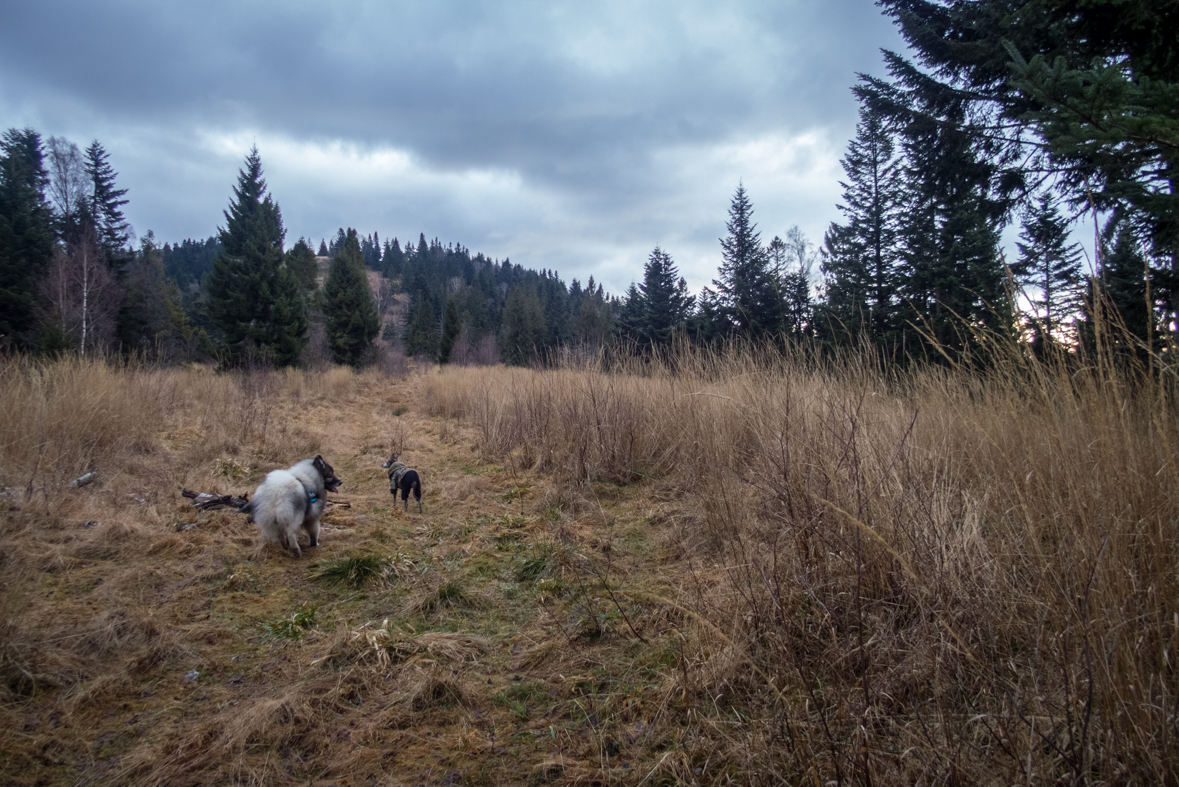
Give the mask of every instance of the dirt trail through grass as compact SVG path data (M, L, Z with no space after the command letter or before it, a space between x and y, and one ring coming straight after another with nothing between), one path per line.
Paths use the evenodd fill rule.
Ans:
M675 612L649 603L679 581L661 554L658 526L670 508L639 485L561 492L544 477L493 463L478 453L473 427L424 414L425 377L391 381L363 377L340 389L340 396L278 395L263 439L223 456L179 413L145 451L158 483L148 488L143 470L76 492L55 515L10 510L5 530L26 565L5 583L9 633L23 644L8 648L5 676L21 701L3 706L7 741L0 746L0 784L393 784L632 783L685 766L676 757L676 734L655 721L675 699L665 687L678 659ZM320 546L297 560L261 544L256 529L234 512L198 513L179 496L179 486L250 494L266 471L302 458L302 445L327 457L344 483L326 517ZM393 439L402 443L403 458L422 473L424 514L394 503L381 464Z

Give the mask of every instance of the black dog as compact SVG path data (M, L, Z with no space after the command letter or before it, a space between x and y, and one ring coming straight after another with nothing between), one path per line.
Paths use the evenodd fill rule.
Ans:
M411 489L419 506L419 513L422 513L421 499L422 495L420 477L416 470L410 469L403 463L398 460L399 454L395 453L381 466L387 470L390 484L390 492L396 500L399 489L404 505L404 510L408 511L408 500Z

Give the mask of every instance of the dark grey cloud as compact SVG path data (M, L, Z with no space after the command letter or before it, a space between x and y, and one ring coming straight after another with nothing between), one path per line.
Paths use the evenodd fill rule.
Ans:
M614 290L624 288L657 242L670 249L694 285L714 276L728 199L740 178L750 188L764 229L775 235L797 222L816 240L835 213L837 160L854 128L856 105L848 90L858 71L879 72L879 47L897 47L896 35L869 0L716 4L700 2L616 3L232 2L177 5L135 0L16 0L0 26L0 124L33 126L44 133L104 141L132 201L127 213L141 233L151 227L163 240L209 233L217 225L245 151L256 142L292 234L328 235L341 224L403 237L420 231L573 278L600 270Z

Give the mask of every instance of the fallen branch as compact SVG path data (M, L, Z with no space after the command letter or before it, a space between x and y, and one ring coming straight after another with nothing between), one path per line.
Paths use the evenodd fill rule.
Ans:
M246 505L249 500L245 497L236 497L228 495L215 495L196 492L186 489L182 489L181 495L193 501L193 506L202 510L208 510L216 508L231 507L236 510Z
M247 504L248 500L245 496L240 497L225 495L218 495L182 489L181 495L193 501L192 506L202 510L207 510L224 507L239 509ZM326 505L349 510L352 506L350 501L344 500L326 500Z

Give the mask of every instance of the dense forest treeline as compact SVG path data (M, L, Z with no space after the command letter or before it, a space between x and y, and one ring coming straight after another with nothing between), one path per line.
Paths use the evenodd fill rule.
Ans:
M764 242L757 228L751 195L739 184L731 203L714 285L692 296L669 251L656 246L628 291L614 298L592 279L565 283L554 270L530 270L421 235L404 243L344 229L315 248L303 237L288 248L278 201L266 189L259 152L249 152L217 236L159 245L149 231L134 249L122 209L128 199L99 141L82 151L70 141L11 128L0 146L0 336L8 348L45 353L120 350L170 359L212 357L229 366L257 358L279 364L305 364L327 359L359 366L392 352L444 363L540 363L567 349L594 353L605 347L660 348L677 341L809 342L821 348L870 341L889 357L985 361L984 346L995 337L1025 340L1036 352L1069 351L1107 340L1129 357L1168 348L1179 320L1179 199L1175 193L1176 132L1179 2L1063 3L1047 9L1010 0L964 3L882 0L881 7L898 22L916 60L885 52L890 78L861 77L854 90L861 118L843 161L841 221L832 224L818 249L796 228ZM1087 270L1071 229L1082 214L1097 224L1096 257ZM1014 221L1021 227L1016 252L1005 255L999 236ZM1103 324L1123 329L1102 339Z

